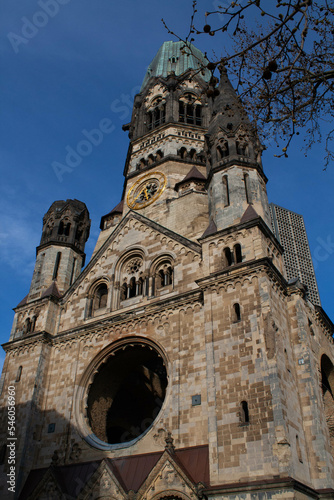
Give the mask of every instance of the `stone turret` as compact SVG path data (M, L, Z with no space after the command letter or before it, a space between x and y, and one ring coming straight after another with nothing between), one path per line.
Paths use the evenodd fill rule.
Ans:
M37 248L36 264L28 297L28 301L38 299L51 285L56 286L60 294L64 294L80 273L85 261L84 247L89 235L90 225L89 213L85 204L77 200L61 200L53 203L43 218L43 229L40 244Z
M221 71L219 87L219 95L214 100L212 115L206 136L207 173L209 190L209 207L211 219L215 222L218 230L226 228L239 222L248 205L253 205L254 209L270 227L270 216L266 190L266 184L267 180L262 168L261 154L263 149L256 132L229 80L225 67L220 67Z

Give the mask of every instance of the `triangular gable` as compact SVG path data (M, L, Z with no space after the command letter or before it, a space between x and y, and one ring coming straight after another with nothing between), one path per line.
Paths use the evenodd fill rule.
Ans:
M121 232L132 219L142 223L147 227L154 230L168 238L169 238L197 254L201 255L201 245L198 244L173 231L142 215L130 210L120 222L115 229L92 258L78 278L64 295L65 300L74 291L90 272L97 262L103 255L111 245L115 239L119 236Z
M66 499L71 498L76 498L79 493L89 480L92 475L99 467L100 461L96 462L89 462L60 466L52 466L48 468L31 470L25 483L19 498L23 500L27 498L31 499L40 498L40 494L44 491L44 485L54 481L59 489ZM61 495L59 498L63 498Z
M137 455L113 459L107 459L109 463L113 466L116 477L118 477L120 481L124 486L125 491L134 490L132 491L137 491L146 479L159 460L163 452L156 452L143 455Z
M159 493L168 496L183 494L188 498L192 497L196 492L196 485L181 465L176 455L167 451L165 451L147 478L138 491L138 497L148 500L155 498Z
M36 487L29 496L29 500L48 500L54 498L61 500L66 500L66 496L59 483L56 476L52 466L46 472L41 480ZM24 494L24 489L19 498L27 498Z
M119 500L127 499L127 495L123 486L116 477L109 462L105 459L103 459L96 471L92 475L87 483L76 498L79 500L89 500L92 498L97 498L106 496L109 498L116 498Z

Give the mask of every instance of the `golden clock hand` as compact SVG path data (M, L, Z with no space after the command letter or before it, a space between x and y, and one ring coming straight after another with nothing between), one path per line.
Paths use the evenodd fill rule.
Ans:
M133 202L135 202L142 194L144 190L141 190L138 194L134 199Z

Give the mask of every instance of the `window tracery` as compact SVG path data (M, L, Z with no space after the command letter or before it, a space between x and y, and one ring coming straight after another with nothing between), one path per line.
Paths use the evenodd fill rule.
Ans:
M143 259L139 256L133 257L124 264L122 272L123 278L121 287L120 300L123 301L127 299L142 295L144 294L144 288L143 263Z
M152 101L151 108L148 112L148 120L147 124L148 130L151 130L165 123L166 113L166 104L164 99L160 96L158 96Z
M180 98L179 105L179 121L183 123L191 124L201 126L202 124L202 108L201 103L195 94L187 92Z

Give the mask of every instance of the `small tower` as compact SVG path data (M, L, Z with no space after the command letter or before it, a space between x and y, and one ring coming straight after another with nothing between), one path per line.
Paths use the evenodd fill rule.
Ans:
M269 209L266 190L267 179L262 168L261 155L263 148L260 142L255 129L251 124L228 78L225 67L221 67L221 76L219 86L219 95L214 100L212 116L206 137L207 170L210 217L215 223L218 230L237 224L248 207L252 205L258 215L271 227Z
M30 289L27 299L28 301L40 298L43 292L55 283L60 294L64 294L78 276L85 261L84 247L89 235L90 225L89 213L85 204L77 200L61 200L53 203L43 218L43 230L40 244L36 250L36 262Z

